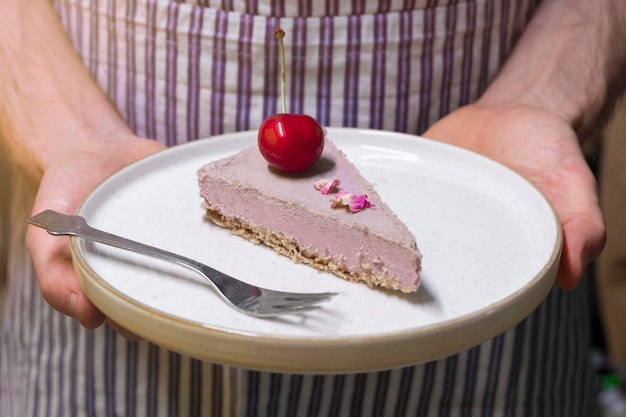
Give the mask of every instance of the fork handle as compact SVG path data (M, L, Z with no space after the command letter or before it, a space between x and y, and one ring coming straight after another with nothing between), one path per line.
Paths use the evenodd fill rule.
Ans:
M158 258L176 263L188 267L195 269L201 270L200 263L189 258L161 249L113 234L85 225L81 229L67 234L78 236L89 240L111 246Z
M213 285L220 295L225 296L225 292L249 292L252 287L254 291L261 290L232 277L227 275L213 268L192 259L158 248L91 227L82 216L65 214L51 210L46 210L28 219L28 223L44 229L51 235L60 235L75 236L107 245L169 261L193 270L203 276Z
M75 236L114 247L154 257L175 263L179 265L187 267L202 275L221 292L226 285L225 281L230 280L232 285L236 283L242 286L242 282L233 277L227 276L221 272L213 268L187 257L129 239L94 228L85 223L77 227L62 233L57 232L53 234L62 234Z

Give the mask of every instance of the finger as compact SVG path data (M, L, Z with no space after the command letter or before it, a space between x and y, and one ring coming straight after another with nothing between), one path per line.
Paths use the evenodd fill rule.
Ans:
M29 226L26 239L27 247L31 255L41 291L46 301L55 309L78 320L82 325L88 328L96 328L104 322L104 316L87 298L78 284L73 267L69 244L69 237L54 237L47 234L44 230Z
M26 245L30 253L42 293L47 302L55 309L78 320L82 325L88 328L96 328L104 322L105 317L88 299L78 284L73 266L68 237L51 236L44 230L31 225L27 228ZM71 215L79 202L58 191L50 194L46 185L46 178L44 177L33 207L33 215L47 209L51 209Z
M594 210L592 216L579 216L571 219L563 225L563 234L564 238L563 247L563 252L561 260L561 266L556 279L556 285L563 289L574 289L578 284L587 266L600 254L606 243L606 228L603 219L599 210Z
M558 179L556 184L551 187L552 191L551 199L562 224L563 236L563 252L561 260L561 267L555 283L563 289L572 289L577 286L587 266L598 257L606 244L606 228L602 211L599 205L596 179L585 161L581 151L579 156L573 155L565 160L561 168L562 175L555 175Z

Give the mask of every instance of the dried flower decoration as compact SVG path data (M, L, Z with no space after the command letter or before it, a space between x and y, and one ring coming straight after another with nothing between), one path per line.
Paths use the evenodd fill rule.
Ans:
M322 179L314 183L314 187L315 189L320 191L322 194L326 195L331 193L340 183L339 179Z
M363 194L358 194L356 195L349 192L337 192L332 199L331 197L330 204L331 208L336 208L347 207L352 212L357 212L375 206L367 199L367 195ZM322 179L314 183L314 188L323 194L326 195L333 193L337 188L340 183L340 179Z
M347 207L352 212L358 212L367 208L373 207L373 204L367 199L367 195L363 194L355 195L351 193L347 192L341 192L336 194L336 196L330 200L332 208L343 207Z

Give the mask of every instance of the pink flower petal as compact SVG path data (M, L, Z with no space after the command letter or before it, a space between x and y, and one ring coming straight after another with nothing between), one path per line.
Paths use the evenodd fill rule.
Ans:
M367 195L363 194L360 195L355 195L353 196L349 205L349 209L353 212L357 212L370 207L373 205L367 200Z
M347 206L351 203L353 196L351 193L347 192L339 192L330 200L332 209L333 208Z
M367 195L363 194L359 195L354 195L348 192L340 192L335 195L335 197L330 200L332 208L342 207L346 207L352 212L358 212L367 208L373 207L373 204L367 200Z
M330 193L338 186L340 182L339 179L322 179L314 183L314 187L315 189L320 191L322 194L326 195Z

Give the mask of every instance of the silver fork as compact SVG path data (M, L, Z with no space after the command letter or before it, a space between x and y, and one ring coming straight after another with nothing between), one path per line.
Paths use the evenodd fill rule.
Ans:
M83 217L75 215L67 215L51 210L46 210L28 219L28 223L42 228L52 235L66 235L77 236L85 239L151 256L176 263L188 267L205 277L212 285L227 303L240 312L256 317L267 317L304 310L314 307L319 303L327 300L337 294L332 292L312 293L296 293L276 291L255 286L241 281L194 260L183 256L115 235L96 229L88 225Z

